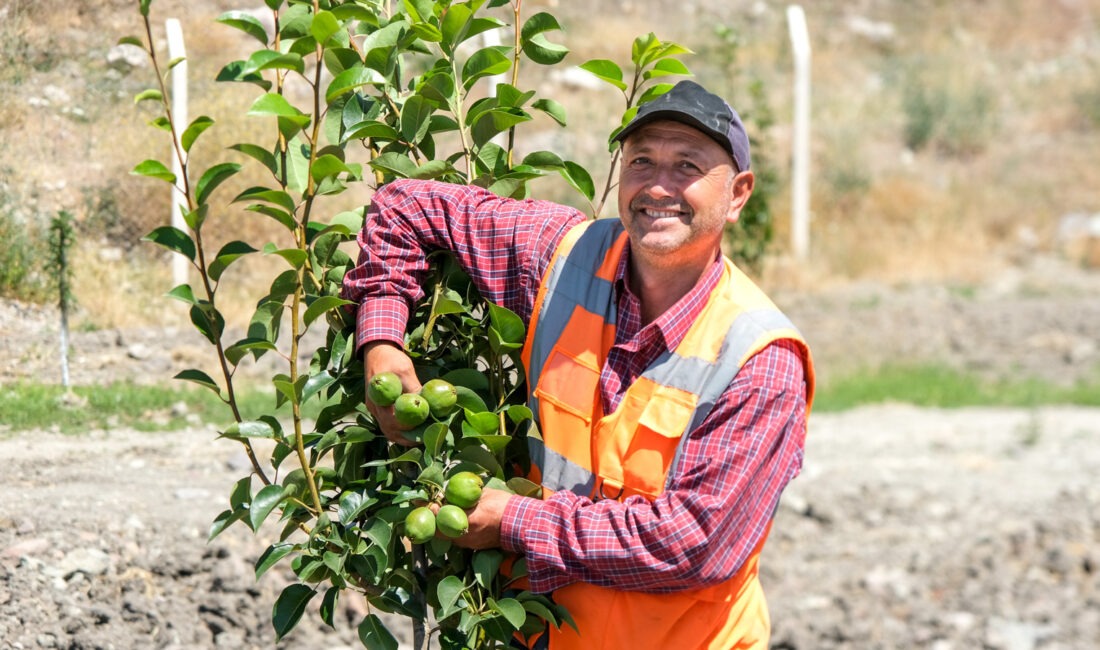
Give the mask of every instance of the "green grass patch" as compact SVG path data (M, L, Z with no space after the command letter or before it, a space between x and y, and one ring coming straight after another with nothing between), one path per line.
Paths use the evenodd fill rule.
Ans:
M1094 378L1069 386L1062 386L1035 378L990 380L942 366L930 365L905 366L893 365L880 368L863 370L819 385L813 409L818 412L842 411L866 404L889 402L898 402L927 407L950 408L977 406L1034 407L1043 405L1064 404L1087 406L1100 406L1100 371Z
M77 386L71 390L76 399L66 399L66 392L61 386L25 383L0 388L0 431L18 431L55 428L65 433L78 433L99 429L131 428L143 431L159 431L183 428L196 421L222 426L232 421L231 411L213 392L202 388L179 385L140 385L129 383L116 383L104 386ZM289 407L285 404L276 411L273 390L265 391L258 388L247 388L237 393L239 407L245 420L262 414L289 415ZM304 409L304 415L315 415L311 413Z

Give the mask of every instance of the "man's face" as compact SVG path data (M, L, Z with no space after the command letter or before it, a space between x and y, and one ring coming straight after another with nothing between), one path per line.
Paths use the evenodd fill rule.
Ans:
M724 225L736 221L741 208L751 192L753 181L751 172L737 174L730 156L720 145L695 128L675 121L661 120L642 126L624 141L618 196L620 217L631 238L632 249L653 265L677 265L684 262L709 263L718 252Z

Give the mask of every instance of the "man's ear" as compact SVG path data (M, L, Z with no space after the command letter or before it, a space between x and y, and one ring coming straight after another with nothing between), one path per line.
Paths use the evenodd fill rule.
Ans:
M727 216L727 222L731 224L735 223L739 218L742 209L749 199L754 188L755 178L752 171L744 171L738 173L734 178L731 185L730 207Z

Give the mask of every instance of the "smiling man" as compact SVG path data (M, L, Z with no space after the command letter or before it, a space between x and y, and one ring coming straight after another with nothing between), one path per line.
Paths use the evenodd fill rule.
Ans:
M531 648L570 649L767 648L770 627L766 603L757 578L759 557L783 488L800 470L814 374L810 354L803 337L773 303L720 252L724 226L737 220L753 189L749 142L739 115L722 99L688 80L651 102L615 137L622 147L618 219L590 220L574 209L547 202L507 200L477 188L415 181L393 182L374 195L360 239L360 264L345 278L345 295L360 304L357 337L368 378L383 371L397 372L408 392L420 386L402 343L410 306L418 300L428 251L451 250L486 298L517 312L529 326L524 355L530 403L542 438L528 437L544 498L533 499L487 488L469 516L470 530L456 542L472 548L498 547L525 556L531 588L567 606L580 632L567 627L529 641ZM404 443L391 411L367 403L389 439Z

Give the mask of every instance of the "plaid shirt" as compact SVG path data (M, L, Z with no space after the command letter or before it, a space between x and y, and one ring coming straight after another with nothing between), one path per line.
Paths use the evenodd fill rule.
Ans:
M545 501L513 496L504 513L501 528L503 549L525 555L532 590L545 593L579 580L626 590L661 592L703 588L730 579L765 535L784 486L801 471L806 419L804 367L795 345L779 341L765 348L746 363L702 425L689 433L681 464L664 493L651 502L640 496L596 501L562 490ZM513 310L529 323L539 283L563 234L587 217L574 209L547 202L507 200L476 188L419 181L396 181L375 193L360 239L360 263L345 277L345 297L358 302L358 343L383 339L401 344L411 304L421 298L420 279L427 266L425 251L446 248L455 254L485 298ZM601 372L600 387L605 413L615 410L628 387L653 360L682 341L722 274L718 259L688 294L652 323L643 326L639 301L627 288L629 245L617 271L618 318L616 340Z

